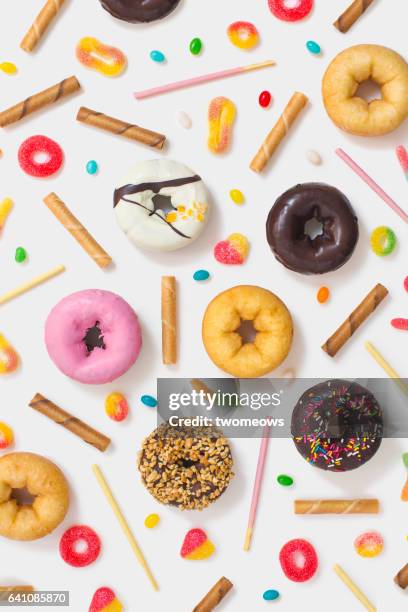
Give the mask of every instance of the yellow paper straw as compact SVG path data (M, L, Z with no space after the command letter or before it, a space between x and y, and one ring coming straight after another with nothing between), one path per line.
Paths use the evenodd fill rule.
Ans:
M351 579L337 563L333 569L338 576L351 591L355 596L369 612L376 612L376 608L368 599Z
M371 342L365 342L365 348L370 354L391 379L395 380L396 383L405 394L408 395L408 387L403 381L400 376L384 358L374 346Z
M0 297L0 306L11 300L25 293L39 285L56 276L65 271L65 266L59 265L45 273L31 280L8 292Z
M158 586L156 581L138 544L110 488L99 466L93 464L92 469L103 492L117 519L122 529L140 564L144 570L154 590L158 592Z

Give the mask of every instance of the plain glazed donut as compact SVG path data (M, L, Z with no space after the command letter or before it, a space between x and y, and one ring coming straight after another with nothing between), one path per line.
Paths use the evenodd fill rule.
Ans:
M216 365L226 372L238 378L252 378L262 376L270 372L280 365L288 354L292 343L293 331L292 318L285 304L273 293L265 289L255 286L242 285L234 287L217 295L208 306L204 315L202 326L202 335L205 348L209 356ZM256 332L255 341L244 343L239 331L240 326L243 321L251 321Z
M61 300L53 309L47 319L45 327L45 342L50 357L58 368L66 375L73 379L86 384L103 384L114 380L125 373L134 363L138 357L142 343L141 331L137 316L129 304L121 297L111 292L102 290L86 290L74 293Z
M338 127L345 131L356 135L367 136L377 136L386 134L398 128L408 115L408 64L399 54L388 48L376 45L357 45L343 51L331 62L324 76L322 89L324 105L329 116ZM360 84L370 80L374 81L381 89L382 99L376 99L369 102L355 95Z
M0 458L0 535L13 540L29 541L41 538L52 532L63 521L69 506L69 494L68 485L64 476L58 467L46 458L35 454L19 452L7 454ZM20 490L25 488L30 496L34 496L35 500L29 505L19 505L17 500L13 496L13 490Z

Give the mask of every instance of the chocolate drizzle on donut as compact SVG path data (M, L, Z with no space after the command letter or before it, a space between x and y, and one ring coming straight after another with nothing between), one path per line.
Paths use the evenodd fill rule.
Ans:
M106 348L104 341L104 337L101 330L99 321L96 321L94 326L87 329L84 338L81 340L85 343L87 351L87 355L89 356L95 348L102 348L104 351Z
M161 19L171 13L179 4L180 0L100 0L102 6L106 10L113 16L119 19L132 23L145 22L149 22Z

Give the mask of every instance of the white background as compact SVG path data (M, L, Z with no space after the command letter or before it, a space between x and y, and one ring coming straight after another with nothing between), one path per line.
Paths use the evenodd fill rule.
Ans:
M379 43L406 52L406 0L379 0L348 34L342 35L330 25L345 6L345 0L318 0L310 18L294 25L276 20L268 10L266 0L183 0L174 15L153 25L135 26L115 20L94 0L70 0L36 53L27 56L17 45L42 3L37 0L9 1L1 19L1 61L14 61L20 70L14 78L0 73L1 107L5 107L74 73L83 85L82 93L1 132L1 197L11 196L16 204L0 242L0 293L62 262L67 266L66 274L0 308L0 327L20 353L23 365L17 374L1 381L0 418L15 428L15 450L41 452L62 467L71 484L72 504L66 520L50 537L30 544L1 540L1 583L31 583L39 589L71 589L72 610L86 610L96 587L112 585L127 610L188 612L222 574L230 578L236 587L218 609L245 612L275 605L281 610L358 610L362 608L331 570L334 563L341 563L382 612L406 610L407 596L393 584L393 576L408 560L406 508L398 499L406 475L400 458L407 445L403 440L385 441L376 458L353 474L326 474L307 465L289 441L272 441L251 552L242 551L259 441L233 440L236 476L227 493L204 513L183 513L157 504L141 485L135 463L142 439L155 427L156 413L139 403L141 394L155 394L156 376L221 376L205 354L199 331L205 306L220 291L236 284L249 283L272 289L286 302L295 320L295 339L290 356L274 376L292 367L298 376L380 377L383 373L362 346L370 339L402 375L408 376L406 335L391 328L390 318L407 315L408 297L402 286L407 273L406 226L334 154L335 147L342 146L403 206L407 206L408 187L394 154L395 145L408 142L408 122L397 133L373 140L352 137L338 131L325 114L319 91L324 69L337 52L356 43ZM112 210L112 194L117 180L132 163L156 156L146 148L77 123L74 117L81 104L167 134L170 147L162 154L189 164L207 182L215 205L210 225L197 243L173 254L152 254L135 249L117 227ZM91 287L116 291L133 305L143 326L144 346L136 366L113 385L86 387L64 377L48 358L43 339L44 322L52 306L71 292ZM323 278L294 275L275 261L266 242L264 227L267 214L278 194L301 181L323 181L339 187L349 196L359 217L361 237L353 259L339 271ZM247 167L262 140L295 89L310 96L310 104L262 177L252 173ZM38 391L113 437L112 449L103 456L26 406ZM100 271L42 204L42 198L54 189L111 254L116 265L109 271ZM24 139L40 132L60 142L67 156L63 170L51 180L36 180L22 173L17 162L17 149ZM179 282L181 346L179 364L172 369L161 365L160 308L160 275L175 274ZM328 497L379 496L383 511L378 517L294 517L291 502L296 497ZM389 288L390 297L337 356L331 360L319 347L377 281ZM134 101L132 91L187 77L271 58L277 59L277 67L142 102ZM130 62L126 73L115 81L81 67L74 55L76 42L87 34L122 48ZM160 593L153 593L90 472L95 460L101 465L160 584ZM93 526L103 539L103 552L96 563L85 569L71 568L60 559L57 545L65 528L79 522ZM238 111L231 152L223 157L212 156L206 149L206 114L210 99L223 94L235 101ZM319 554L320 570L313 580L300 586L286 580L277 558L282 544L295 537L311 539ZM245 266L224 267L213 260L212 249L217 241L238 230L248 235L252 250ZM195 525L206 529L218 552L206 562L187 562L178 555L186 531ZM228 24L242 18L257 24L263 42L248 54L232 46L225 35ZM369 249L369 233L379 224L393 227L400 243L394 255L380 260ZM373 560L362 559L354 552L353 540L360 532L375 527L385 537L385 553ZM104 414L104 397L115 389L127 393L132 416L123 424L112 423ZM332 290L330 303L320 307L314 295L322 282ZM205 47L201 57L191 57L187 45L194 36L202 37ZM291 473L297 482L293 490L283 489L276 484L276 474ZM178 109L190 113L193 129L187 132L173 119ZM258 107L258 94L267 87L275 99L269 111ZM246 205L237 208L228 198L230 188L240 188L246 195ZM159 527L148 532L142 524L146 515L157 511L162 519ZM191 276L198 267L212 271L211 282L197 285ZM318 149L325 162L318 168L306 161L306 149ZM14 263L14 249L21 244L30 253L27 265ZM312 57L304 47L309 38L320 42L324 55ZM270 587L282 593L281 601L267 605L261 594ZM168 60L165 65L155 65L148 56L151 49L162 49ZM88 159L98 160L100 173L92 178L84 170Z

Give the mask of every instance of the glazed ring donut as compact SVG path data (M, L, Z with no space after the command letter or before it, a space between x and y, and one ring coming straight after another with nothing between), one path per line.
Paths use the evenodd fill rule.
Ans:
M52 532L63 521L69 506L69 494L68 485L64 476L58 467L46 458L30 453L19 452L7 454L0 458L0 535L13 540L29 541L41 538ZM19 505L17 500L13 498L13 490L26 489L28 493L35 498L31 505Z
M218 367L237 378L252 378L262 376L270 372L280 365L288 354L292 343L293 328L291 315L283 302L273 293L265 289L255 286L242 285L234 287L221 293L213 299L207 308L203 319L202 330L203 342L208 355ZM238 330L243 321L252 321L254 329L257 333L253 342L244 343Z
M139 459L139 468L143 483L149 492L161 503L175 506L182 510L202 510L218 499L226 489L234 475L232 470L233 461L228 441L216 427L197 427L171 426L167 423L163 423L144 440Z
M376 45L357 45L342 51L330 64L324 76L322 90L324 104L327 112L334 123L343 130L356 135L367 136L377 136L386 134L398 128L408 115L408 64L399 54L388 48ZM369 102L355 95L360 84L370 80L374 81L381 89L382 99L376 99Z

